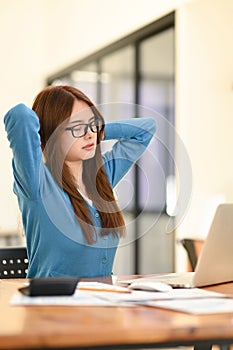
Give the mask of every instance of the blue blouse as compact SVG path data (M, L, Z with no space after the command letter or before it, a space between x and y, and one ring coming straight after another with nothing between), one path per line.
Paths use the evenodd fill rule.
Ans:
M21 212L26 238L29 262L28 277L65 276L76 276L83 277L106 276L111 275L115 254L119 239L110 234L106 236L98 235L101 225L99 214L94 206L88 204L92 219L97 231L97 241L91 245L86 242L79 223L76 218L68 195L58 185L43 161L39 131L39 120L34 111L22 104L18 104L7 113L4 120L8 138L13 154L14 193L16 194ZM110 122L105 125L105 140L116 140L110 151L103 153L103 162L109 181L113 188L122 178L134 163L142 154L155 133L155 122L153 118L134 118L127 120Z

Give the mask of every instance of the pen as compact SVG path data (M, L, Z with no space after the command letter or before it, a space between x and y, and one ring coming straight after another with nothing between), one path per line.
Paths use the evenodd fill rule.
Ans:
M81 290L87 291L102 292L119 293L131 293L132 291L125 288L126 289L113 289L93 287L85 287L80 286L76 289Z

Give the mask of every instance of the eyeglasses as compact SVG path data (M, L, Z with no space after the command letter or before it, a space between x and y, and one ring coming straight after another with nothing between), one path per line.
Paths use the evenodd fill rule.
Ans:
M102 120L100 120L96 118L92 122L83 124L78 124L71 127L66 128L65 130L67 130L71 131L73 137L75 138L79 138L83 137L87 134L88 130L88 128L94 133L96 133L100 131L103 125L101 121Z

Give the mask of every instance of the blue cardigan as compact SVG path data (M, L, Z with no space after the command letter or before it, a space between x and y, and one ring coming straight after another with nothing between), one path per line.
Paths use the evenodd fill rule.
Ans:
M91 245L87 244L78 221L77 221L68 195L61 189L53 178L49 170L43 161L39 131L39 120L34 111L22 104L18 104L7 113L4 120L8 138L13 154L14 191L18 199L19 206L22 213L23 226L25 231L29 261L28 277L65 276L76 276L83 277L106 276L111 275L115 254L120 239L110 234L106 236L98 236L97 241ZM108 178L113 188L127 172L135 161L140 157L155 133L155 121L151 118L132 118L132 119L107 123L105 127L105 140L116 140L110 151L104 152L103 157L104 166ZM100 231L101 223L98 211L91 204L87 204L89 208L97 233Z

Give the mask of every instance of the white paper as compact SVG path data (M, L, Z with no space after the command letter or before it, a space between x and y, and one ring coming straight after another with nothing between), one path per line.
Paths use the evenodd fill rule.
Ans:
M191 304L190 299L213 298L223 298L227 295L196 288L190 289L176 289L166 292L157 292L133 291L124 293L127 289L117 286L95 282L80 282L76 291L72 296L58 296L34 297L26 296L18 292L19 293L14 294L11 300L11 305L67 305L90 306L131 306L144 303L145 301L145 305L150 305L146 302L173 300L177 302L182 299L182 304L187 298ZM83 290L80 288L85 288L89 290Z
M198 298L200 299L187 300L189 299L183 300L173 300L153 301L143 302L143 305L151 306L156 307L168 309L177 311L182 312L194 314L207 314L224 313L233 312L233 299L227 298Z
M153 292L139 291L133 290L132 293L101 293L100 296L110 301L120 302L125 301L135 303L133 302L160 300L181 300L188 299L213 298L224 298L228 297L224 294L219 293L205 290L196 288L188 289L184 289L178 288L180 289L173 289L167 292Z

